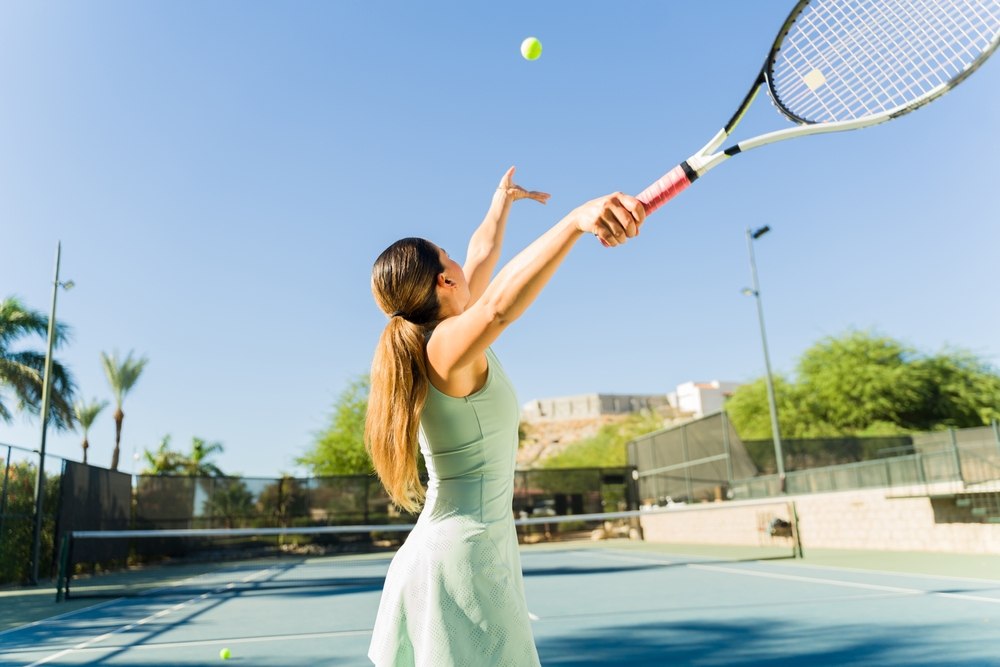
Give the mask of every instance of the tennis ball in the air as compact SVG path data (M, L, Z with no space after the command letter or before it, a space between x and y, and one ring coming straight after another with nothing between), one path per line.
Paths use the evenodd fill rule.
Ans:
M540 57L542 50L542 46L539 40L534 37L529 37L522 42L520 49L523 57L528 60L535 60Z
M227 648L223 648L220 652L220 658L224 660L228 660L231 656L231 651Z

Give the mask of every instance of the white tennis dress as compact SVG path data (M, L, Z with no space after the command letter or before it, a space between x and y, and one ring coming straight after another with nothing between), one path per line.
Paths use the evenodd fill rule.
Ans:
M528 616L512 509L514 470L518 440L519 406L515 390L492 351L487 351L489 370L484 388L465 398L449 397L431 386L421 419L421 448L430 475L426 503L413 530L394 558L387 574L368 655L377 667L537 667L539 663Z

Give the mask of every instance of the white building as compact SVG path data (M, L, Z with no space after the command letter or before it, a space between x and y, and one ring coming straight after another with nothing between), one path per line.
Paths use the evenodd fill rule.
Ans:
M724 402L740 384L732 382L711 381L703 383L689 382L677 386L676 391L665 395L588 394L528 401L522 405L521 419L529 423L584 419L594 419L602 416L633 413L646 409L659 410L674 418L698 418L721 409Z
M738 387L740 383L714 381L701 383L693 382L687 382L677 386L677 390L667 395L669 405L683 413L690 413L694 418L698 418L721 409L725 401Z

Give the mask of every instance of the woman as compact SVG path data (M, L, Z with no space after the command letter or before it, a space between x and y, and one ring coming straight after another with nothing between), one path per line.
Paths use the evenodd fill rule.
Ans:
M518 442L519 405L515 391L489 345L528 308L580 237L593 232L605 246L616 246L637 235L646 213L636 199L617 193L583 204L519 254L490 281L500 254L506 220L513 200L528 198L545 203L549 194L526 191L512 182L513 167L502 178L486 218L471 238L464 268L428 240L407 237L384 250L373 267L372 288L379 307L390 317L373 359L365 439L378 474L394 503L410 512L422 508L417 524L390 564L368 655L378 667L531 667L539 664L529 624L512 510L513 476ZM426 493L417 475L418 427L423 436L419 445L430 476Z

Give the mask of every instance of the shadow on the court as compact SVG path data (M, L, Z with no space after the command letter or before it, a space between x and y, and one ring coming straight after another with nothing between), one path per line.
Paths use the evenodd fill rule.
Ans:
M588 628L586 632L553 638L539 637L536 643L543 667L603 667L724 665L728 667L841 667L847 665L906 665L910 667L948 666L983 667L995 665L997 660L987 646L977 648L942 626L873 626L856 624L804 625L753 621L727 622L692 621L610 626L599 631ZM954 635L954 641L943 639Z
M605 566L597 567L567 566L543 568L523 568L523 577L543 576L602 574L659 569L668 566L668 564L657 564L653 565L637 565Z
M3 649L12 652L28 648L37 649L42 647L53 652L72 647L84 639L90 639L158 612L173 605L190 600L190 595L170 595L147 596L120 600L112 604L90 610L84 609L69 617L24 628L4 635L2 641ZM327 598L379 591L383 586L370 584L338 587L286 588L278 590L234 590L209 596L192 607L190 611L167 615L135 631L136 639L133 643L154 644L161 635L190 623L229 600L254 596L304 599L309 598ZM116 655L122 652L108 649L108 655ZM99 664L105 658L95 659L94 664ZM261 604L267 604L262 598Z

